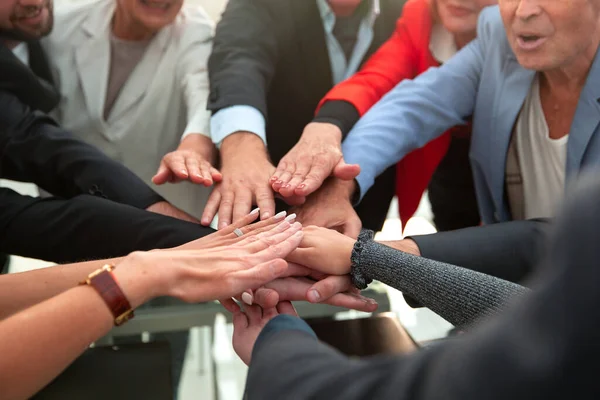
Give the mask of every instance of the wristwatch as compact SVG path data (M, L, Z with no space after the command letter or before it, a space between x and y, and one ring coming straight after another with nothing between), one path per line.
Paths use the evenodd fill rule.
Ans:
M101 268L91 273L86 280L80 282L80 285L88 285L94 288L106 303L114 317L114 322L115 326L119 326L126 322L134 317L134 313L129 302L117 282L112 272L115 268L115 265L107 264Z

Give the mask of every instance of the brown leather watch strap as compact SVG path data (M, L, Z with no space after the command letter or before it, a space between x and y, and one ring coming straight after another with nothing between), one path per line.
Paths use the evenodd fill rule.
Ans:
M111 311L115 319L114 322L117 327L135 316L130 304L125 295L119 286L112 272L115 267L112 265L106 265L89 275L87 279L80 284L87 284L93 287L103 299Z

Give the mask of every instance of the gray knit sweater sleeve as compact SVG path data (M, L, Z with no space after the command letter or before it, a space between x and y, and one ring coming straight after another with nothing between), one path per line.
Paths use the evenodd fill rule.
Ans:
M502 310L509 300L528 292L527 288L495 277L452 265L408 254L373 241L364 241L354 263L357 274L362 274L364 277L380 281L410 296L451 323L456 326L465 326L484 316L494 314Z

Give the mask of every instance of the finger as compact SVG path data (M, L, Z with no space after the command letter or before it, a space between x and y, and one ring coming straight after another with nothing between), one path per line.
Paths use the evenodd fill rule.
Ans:
M263 323L265 323L269 321L278 315L278 313L275 304L275 306L268 308L262 308L262 317Z
M305 179L300 183L294 192L296 195L303 196L307 196L312 193L316 191L331 174L332 170L328 163L322 158L317 158L311 167L310 171L306 175Z
M214 182L218 182L222 181L222 173L215 168L214 167L210 167L209 172L210 170L210 174Z
M249 190L244 188L239 190L235 194L235 200L233 205L232 214L232 221L236 221L246 215L251 211L252 207L253 199L252 192Z
M285 274L281 276L283 277L297 277L310 276L312 277L314 273L316 272L302 265L292 262L288 260L285 261L288 261L288 268Z
M252 290L250 288L242 293L240 297L243 302L248 305L253 305L254 303L254 294Z
M333 275L315 283L308 291L306 295L307 300L312 303L320 303L330 298L336 294L344 292L353 287L349 275L337 276Z
M287 263L282 259L274 259L257 265L249 269L241 270L234 273L231 285L233 294L242 292L248 288L258 288L275 279L284 274L287 268Z
M287 167L287 161L283 160L282 159L279 163L275 172L272 176L269 181L269 183L272 187L275 182L279 181L282 174L286 171Z
M195 157L185 157L184 160L185 164L189 177L190 181L196 184L204 184L204 179L201 173L198 161Z
M298 230L298 226L294 226L294 231L287 231L293 226L285 220L278 224L270 227L262 232L249 235L245 238L242 236L243 240L238 243L238 246L245 247L249 251L255 253L265 249L269 246L279 243L278 241L284 240ZM285 236L276 236L283 233Z
M282 196L287 197L293 196L297 187L304 181L307 174L309 173L312 159L312 157L308 159L300 159L296 165L296 169L288 183L283 185L279 190L279 192Z
M276 306L279 302L279 295L277 291L273 289L265 288L267 287L263 287L258 289L254 293L253 304L259 305L264 309L272 308Z
M175 177L184 180L188 179L189 175L185 161L184 157L175 153L176 154L171 154L166 156L164 159L167 166L172 172Z
M263 188L256 189L255 195L255 199L257 204L261 211L261 220L269 218L275 214L275 203L273 191L267 186Z
M293 227L285 232L273 236L278 243L274 245L272 245L256 254L257 259L267 260L274 258L285 258L298 246L302 238L303 234L302 230L297 230L294 234L283 240L283 237L296 229Z
M246 306L244 309L246 315L247 315L249 323L249 326L255 325L259 325L261 321L263 315L263 311L261 307L257 306Z
M294 162L288 162L287 165L286 169L280 174L279 179L272 184L272 186L273 190L278 191L291 180L292 176L295 172L296 166Z
M281 196L283 195L278 194L278 198L281 198L287 204L291 206L299 206L305 203L306 201L306 197L298 196L294 194L294 195L287 197Z
M169 169L165 164L163 160L161 162L158 169L156 174L155 175L152 179L152 183L159 185L163 184L169 181L169 176L170 178L171 173Z
M241 312L241 309L237 303L231 298L225 298L227 299L223 299L219 300L219 301L225 309L231 313Z
M355 179L359 175L360 171L360 166L357 164L346 164L343 157L334 168L333 171L333 176L339 179L344 180L350 180Z
M279 314L284 314L293 316L298 317L298 314L291 302L287 301L282 301L276 307Z
M212 185L213 183L213 179L211 173L211 168L212 168L208 162L204 161L199 164L200 173L203 179L203 185L208 187Z
M235 199L235 194L232 190L228 190L221 194L221 201L219 205L218 212L218 229L222 229L228 226L232 222L232 218L233 206Z
M209 226L218 210L221 198L220 188L214 188L211 193L204 209L201 219L201 224L205 226Z
M342 233L345 235L350 237L354 239L358 238L358 234L359 235L362 228L362 223L360 219L355 214L354 218L351 218L347 221L346 222L342 228Z
M240 312L235 312L233 315L233 322L234 330L244 329L248 328L249 324L249 321L247 316L244 312L238 311Z
M260 221L250 225L245 226L240 228L244 235L253 234L257 234L262 232L274 228L275 224L279 223L284 219L289 222L294 222L286 217L287 212L283 211L279 213L268 219Z
M339 293L324 301L322 303L343 308L355 310L365 312L373 312L377 310L378 306L377 302L375 300L362 296L350 293Z
M256 220L259 215L259 210L260 209L256 208L245 216L235 221L231 224L225 228L219 231L223 236L233 234L233 230L245 227L249 224Z

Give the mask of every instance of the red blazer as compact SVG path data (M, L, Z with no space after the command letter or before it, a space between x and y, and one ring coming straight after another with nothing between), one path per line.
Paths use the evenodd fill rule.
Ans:
M404 79L412 79L433 66L440 66L429 50L432 25L432 16L429 0L408 0L403 9L402 16L398 19L395 32L371 57L359 72L350 78L334 87L320 102L319 107L327 101L341 100L352 103L362 117L379 99ZM398 197L401 222L406 223L415 212L434 172L447 151L452 134L448 131L422 148L410 153L397 164L396 193ZM463 126L457 128L462 130L467 127Z

